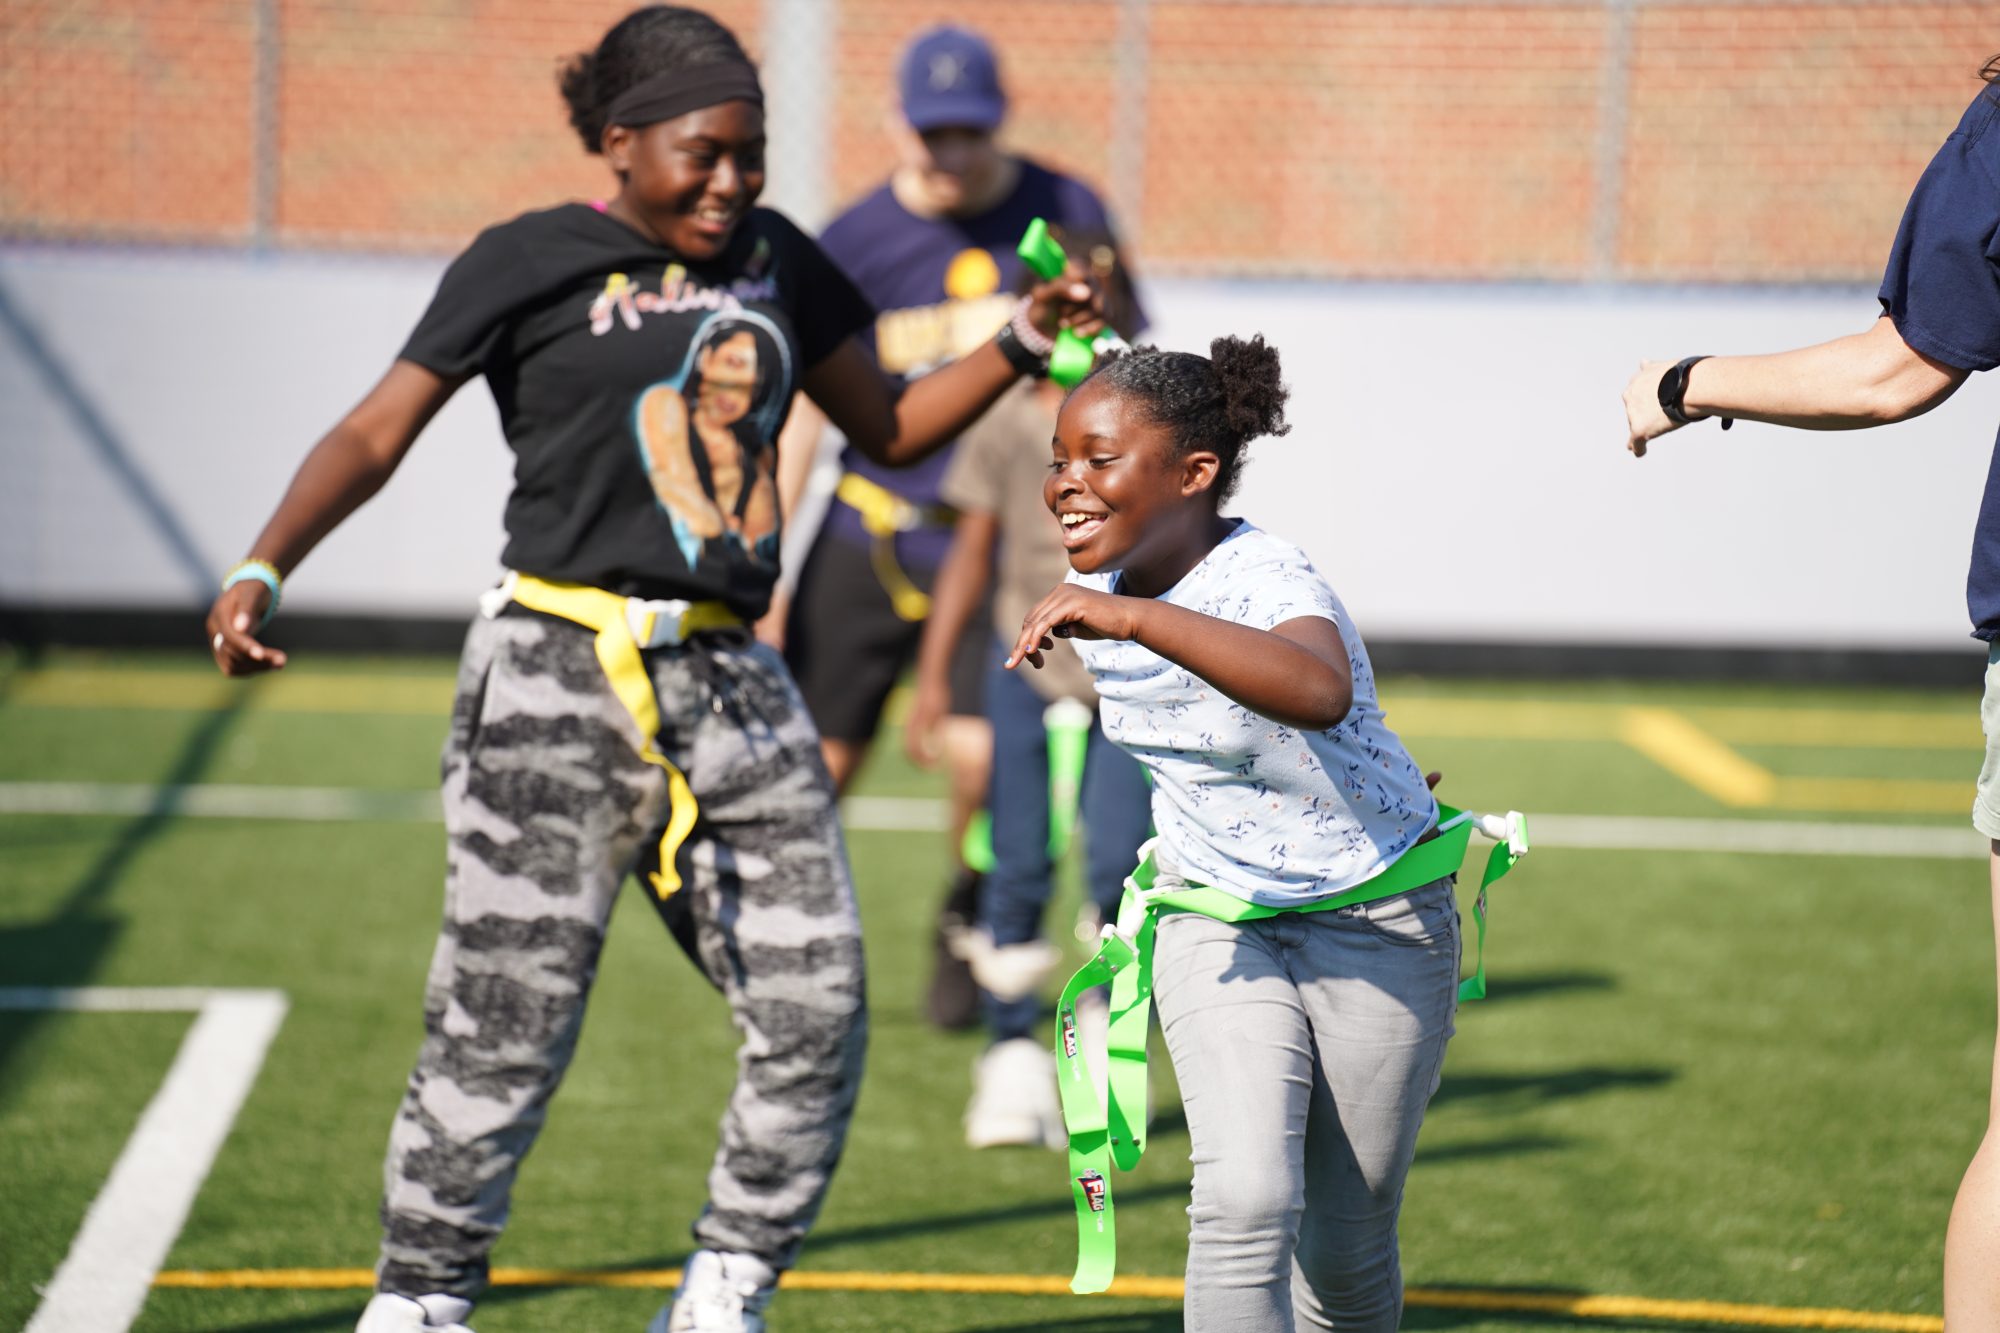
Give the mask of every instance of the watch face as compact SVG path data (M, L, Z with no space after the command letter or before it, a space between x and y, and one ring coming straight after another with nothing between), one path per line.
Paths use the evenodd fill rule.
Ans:
M1685 424L1685 415L1679 406L1684 392L1685 369L1677 362L1664 373L1659 383L1658 398L1661 408L1670 419L1678 424Z

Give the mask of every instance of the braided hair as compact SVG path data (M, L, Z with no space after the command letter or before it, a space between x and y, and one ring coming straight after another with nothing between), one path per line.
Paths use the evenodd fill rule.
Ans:
M1290 393L1282 381L1278 352L1257 335L1247 340L1228 335L1211 341L1209 356L1143 346L1103 359L1082 384L1096 383L1139 402L1152 422L1169 430L1177 459L1197 450L1214 451L1221 460L1211 493L1219 505L1234 493L1247 444L1258 438L1289 433L1282 411Z
M594 50L573 55L559 74L559 87L572 125L589 153L600 155L608 111L619 96L637 84L661 74L734 60L748 62L748 56L731 30L705 12L683 6L658 4L635 10L608 31Z

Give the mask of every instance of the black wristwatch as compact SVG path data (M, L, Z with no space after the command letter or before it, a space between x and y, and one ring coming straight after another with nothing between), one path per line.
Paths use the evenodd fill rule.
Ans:
M1662 376L1658 386L1658 401L1665 415L1676 425L1683 426L1706 418L1689 416L1685 409L1684 402L1690 368L1695 364L1710 357L1706 354L1684 358L1668 369ZM1721 428L1727 431L1733 424L1733 419L1725 417L1721 419Z
M1046 375L1048 367L1047 357L1037 354L1026 346L1010 321L999 330L994 340L1003 355L1018 374L1037 377Z

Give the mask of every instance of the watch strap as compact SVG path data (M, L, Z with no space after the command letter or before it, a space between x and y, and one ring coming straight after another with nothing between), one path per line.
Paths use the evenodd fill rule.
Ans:
M1707 353L1683 358L1662 375L1658 388L1658 400L1664 414L1676 425L1687 425L1700 418L1689 416L1685 409L1684 402L1689 370L1694 364L1709 358Z

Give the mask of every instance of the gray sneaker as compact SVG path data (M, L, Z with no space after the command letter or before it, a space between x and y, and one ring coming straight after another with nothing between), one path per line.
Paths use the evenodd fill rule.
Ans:
M691 1255L683 1269L681 1284L669 1305L661 1310L648 1327L648 1333L765 1333L766 1322L762 1314L775 1293L779 1274L759 1258L747 1254L701 1250Z

